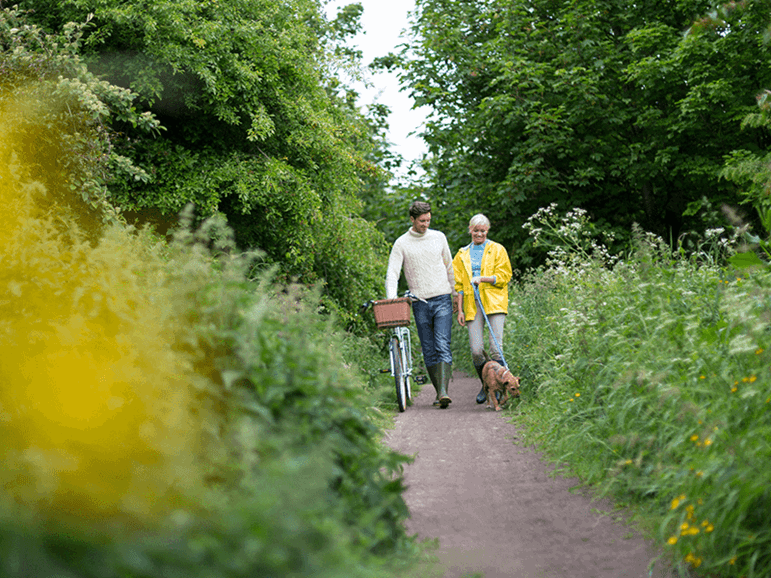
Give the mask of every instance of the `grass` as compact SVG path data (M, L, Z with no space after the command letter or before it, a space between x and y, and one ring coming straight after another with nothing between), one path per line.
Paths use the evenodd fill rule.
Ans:
M737 272L719 264L712 254L672 255L662 243L640 234L635 248L624 258L611 262L590 251L569 251L571 239L564 240L559 257L546 268L530 273L512 289L505 339L507 360L522 377L523 397L514 410L517 422L526 426L528 438L540 445L549 456L603 494L634 507L653 537L682 571L705 576L758 578L771 575L771 370L771 272L766 268Z

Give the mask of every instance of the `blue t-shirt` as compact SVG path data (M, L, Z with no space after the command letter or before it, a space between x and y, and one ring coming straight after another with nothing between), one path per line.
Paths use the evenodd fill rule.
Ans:
M487 241L487 239L483 244L477 245L472 243L470 247L470 257L472 272L472 277L476 277L481 275L481 264L482 258Z

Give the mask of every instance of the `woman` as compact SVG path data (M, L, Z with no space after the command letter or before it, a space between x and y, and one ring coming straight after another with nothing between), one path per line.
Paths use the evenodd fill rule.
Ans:
M457 319L461 326L467 326L469 331L469 340L472 360L481 381L481 371L485 362L483 338L485 329L484 316L477 306L474 288L478 288L480 299L498 345L502 350L504 323L508 308L508 284L512 276L512 269L507 250L500 244L486 238L491 224L485 215L477 214L472 217L469 223L469 231L472 243L458 251L453 261L458 309ZM489 348L490 357L503 365L501 354L495 344ZM484 403L486 397L483 387L476 398L477 403Z

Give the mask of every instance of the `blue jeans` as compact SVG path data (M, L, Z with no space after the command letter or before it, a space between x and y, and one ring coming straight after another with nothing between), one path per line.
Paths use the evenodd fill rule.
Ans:
M452 363L451 338L453 315L452 297L448 294L434 297L429 299L425 302L417 301L413 303L413 310L425 365L431 367L441 362Z

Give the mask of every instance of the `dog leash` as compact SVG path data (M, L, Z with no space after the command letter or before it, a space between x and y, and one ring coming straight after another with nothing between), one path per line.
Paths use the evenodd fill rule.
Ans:
M501 361L503 366L508 370L508 366L506 362L501 348L498 343L494 334L493 329L490 323L482 304L478 286L471 283L474 289L475 295L476 300L480 309L482 313L489 330L491 339L495 345L501 357Z

